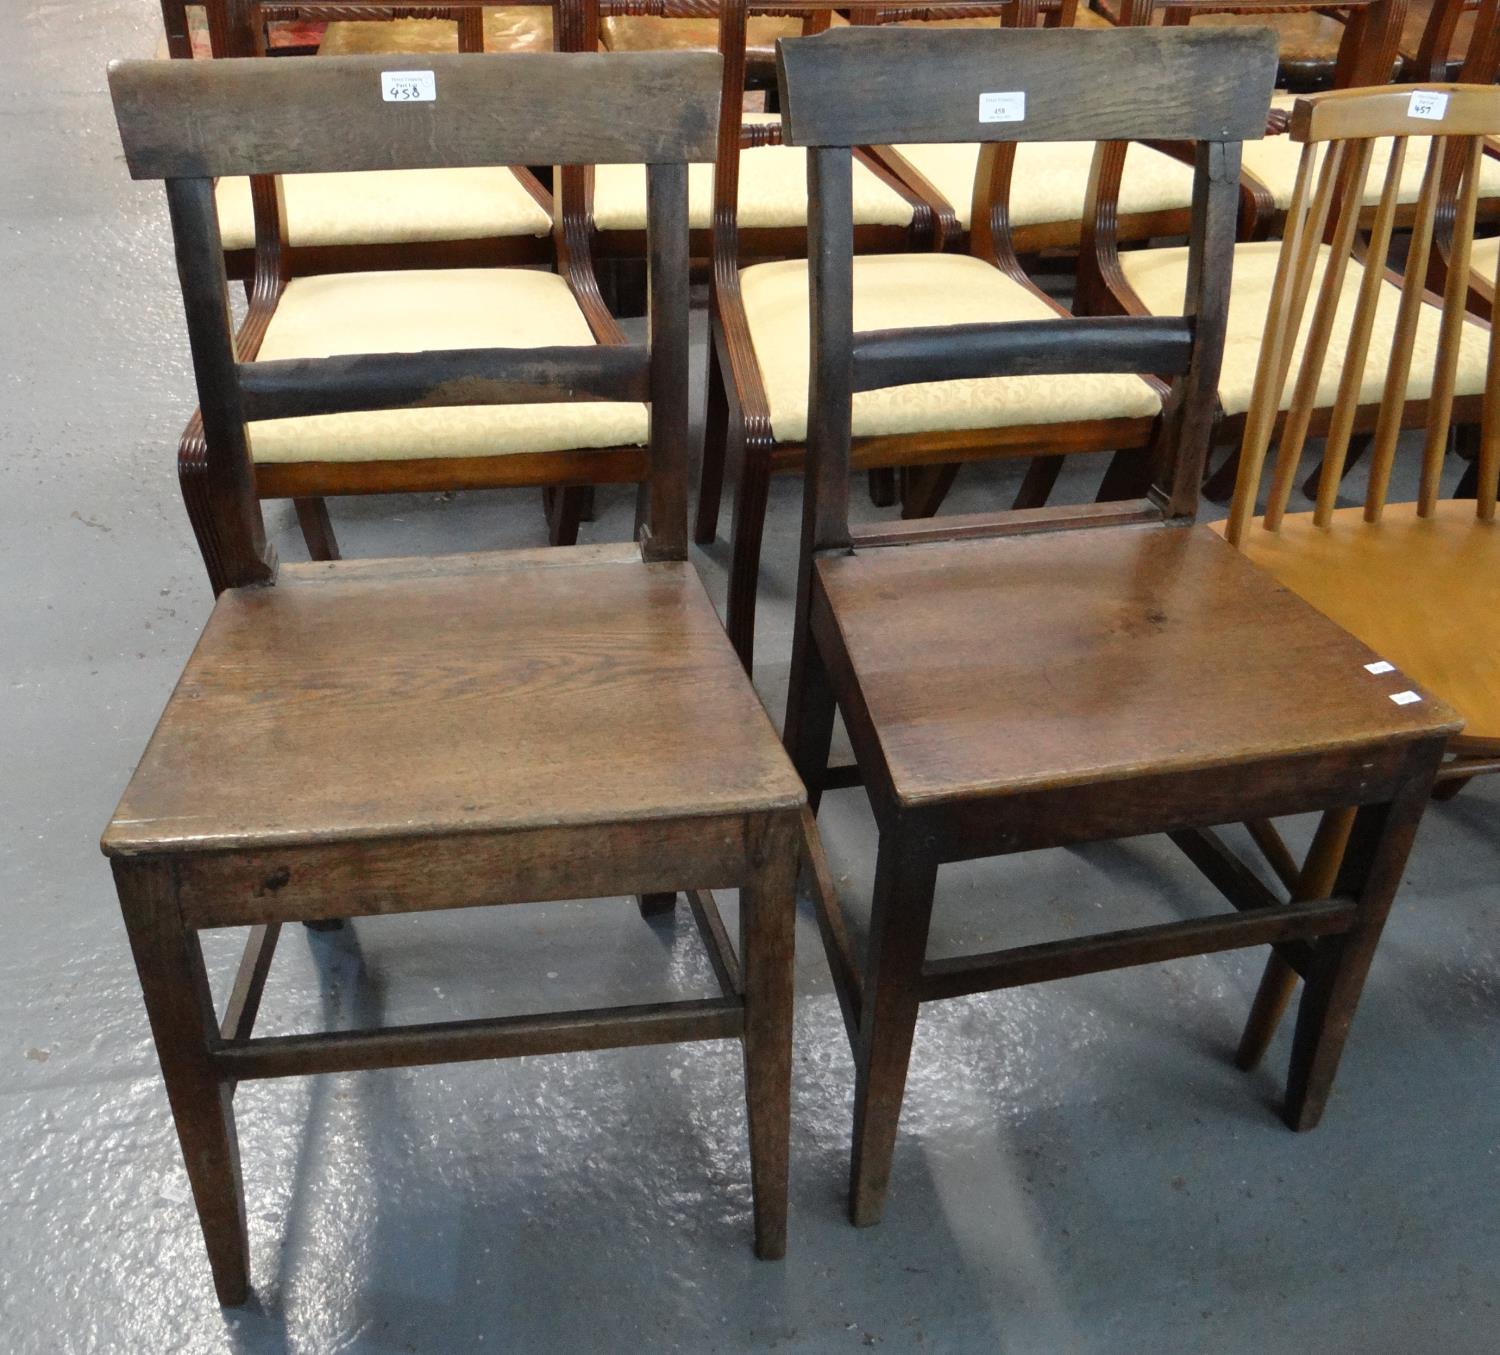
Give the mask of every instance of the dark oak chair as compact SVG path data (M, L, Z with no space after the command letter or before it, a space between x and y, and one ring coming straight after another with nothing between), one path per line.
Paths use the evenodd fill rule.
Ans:
M1309 979L1298 1022L1285 1119L1309 1129L1321 1116L1359 994L1455 716L1435 697L1397 706L1363 668L1375 655L1193 520L1213 409L1234 240L1240 143L1263 127L1277 58L1271 33L1142 30L1106 32L920 33L852 32L780 44L786 141L810 148L813 201L811 410L797 617L784 737L816 807L824 789L863 784L880 834L865 954L857 956L827 865L812 857L819 920L856 1059L851 1214L858 1225L877 1221L886 1192L915 1025L922 1002L1149 962L1270 943ZM1198 143L1192 259L1182 310L1172 317L1044 320L856 333L849 228L849 144L973 138L979 98L994 90L1025 93L1026 121L977 127L995 141L1157 137ZM1153 486L1142 501L850 529L846 500L855 393L943 377L1009 377L1035 373L1170 372L1175 376ZM924 953L940 863L1148 833L1167 833L1240 912L935 961ZM1265 816L1356 805L1351 848L1327 894L1285 903L1259 882L1210 827ZM834 714L841 714L856 754L852 768L827 765ZM900 65L901 80L868 99L870 72Z
M761 548L771 477L801 469L809 421L807 332L808 266L801 258L746 265L740 260L734 200L721 187L715 222L712 316L715 360L710 369L704 456L695 532L697 542L710 543L716 534L724 466L735 467L727 628L748 669L752 662ZM1101 374L1084 383L1042 371L1023 381L924 382L898 391L870 391L855 404L853 466L858 469L901 468L908 479L902 512L913 519L934 512L960 463L979 459L1025 457L1031 460L1016 506L1044 503L1064 456L1079 452L1133 453L1149 447L1157 437L1165 385L1133 375ZM1012 144L993 143L977 161L975 195L983 200L967 252L859 253L854 264L856 324L860 329L1016 320L1046 321L1067 313L1026 274L1013 247L1007 206L1014 182ZM861 102L895 99L905 87L905 43L929 34L886 26L856 25L885 40L889 66L871 65ZM1037 13L1028 6L1015 12L1018 20ZM815 39L840 38L842 30Z
M1376 138L1397 138L1397 156L1417 141L1428 147L1428 182L1442 179L1445 159L1458 170L1452 217L1452 267L1430 350L1416 353L1438 193L1425 193L1402 277L1399 314L1387 347L1373 350L1377 287L1369 284L1352 299L1342 285L1362 193L1357 173L1335 205L1342 252L1330 263L1314 298L1311 256L1297 245L1328 207L1303 186L1284 245L1229 518L1216 528L1269 576L1366 643L1383 660L1378 686L1429 690L1462 715L1465 724L1437 775L1438 795L1454 792L1474 776L1500 770L1500 613L1494 604L1500 571L1500 532L1495 521L1500 462L1500 346L1466 314L1468 270L1485 136L1500 133L1500 88L1436 84L1319 96L1297 105L1290 134L1300 146L1319 145L1367 172ZM1482 431L1470 498L1444 497L1442 484L1465 341L1477 336L1484 393ZM1339 365L1339 393L1322 451L1312 511L1289 511L1304 454L1314 399L1344 308L1350 337ZM1429 388L1417 500L1389 502L1408 387L1418 366ZM1362 501L1339 503L1364 373L1371 364L1384 387ZM1243 1067L1258 1063L1295 986L1297 971L1273 955L1239 1053ZM1294 885L1306 891L1337 874L1353 821L1352 811L1340 808L1326 817ZM1412 115L1417 92L1443 97L1441 115ZM1392 213L1399 183L1388 174L1381 197L1382 217ZM1272 435L1286 410L1268 486L1263 484Z
M794 895L805 794L686 557L688 314L685 162L713 155L719 68L715 56L437 55L427 58L439 97L430 103L383 102L381 57L277 62L128 62L110 68L117 117L132 176L165 180L207 440L206 496L223 592L102 841L112 867L219 1296L228 1305L248 1295L247 1234L231 1102L237 1082L257 1078L729 1037L744 1040L757 1253L776 1258L785 1247ZM574 343L533 350L488 347L255 363L236 360L211 186L215 175L335 171L381 165L475 165L510 158L651 165L651 346ZM246 432L250 419L293 412L574 400L650 402L651 433L637 544L420 559L277 566L265 543ZM686 888L722 992L689 1001L389 1028L251 1038L278 930L290 922L631 893L656 912ZM225 1014L214 1013L197 933L231 925L253 929ZM742 909L737 957L709 891L738 887Z
M552 262L553 200L527 167L498 165L462 169L376 170L355 174L300 175L288 182L284 197L285 220L279 260L290 277L333 272ZM357 31L377 30L390 33L388 49L366 42L366 50L418 55L427 50L496 50L489 32L499 8L471 0L449 11L453 19L398 19L404 8L390 0L363 0L356 6L273 6L254 0L205 0L212 50L219 58L268 55L264 36L277 15L284 20L356 10L373 17L350 24ZM274 210L267 183L254 187L246 176L232 176L216 185L216 202L230 276L257 287L256 199L261 196L262 211ZM340 24L330 24L322 45L355 54L360 44L339 41ZM546 47L551 45L549 8L529 5L526 9L548 19ZM436 27L439 36L428 35L424 24Z

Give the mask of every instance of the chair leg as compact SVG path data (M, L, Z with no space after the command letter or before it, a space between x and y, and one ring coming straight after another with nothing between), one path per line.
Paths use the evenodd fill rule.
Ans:
M1012 506L1014 510L1044 507L1060 474L1065 458L1060 455L1032 457Z
M1151 487L1154 446L1118 450L1112 456L1096 494L1096 501L1101 503L1114 502L1145 497Z
M1357 463L1369 452L1374 442L1374 434L1367 434L1351 438L1342 469L1341 478L1347 477ZM1321 462L1309 475L1302 486L1303 495L1310 499L1316 499L1319 493L1324 466Z
M549 544L553 546L576 546L588 486L571 485L567 486L549 486L543 490L543 502L547 520Z
M334 561L341 558L325 502L322 497L293 499L298 522L309 552L310 559L314 561Z
M745 447L743 451L741 472L735 495L731 542L731 563L728 592L726 628L729 637L747 673L752 672L755 618L761 554L771 475L770 457L756 448Z
M1263 975L1235 1057L1236 1065L1247 1072L1257 1066L1275 1033L1298 982L1296 971L1273 950ZM1327 897L1331 894L1347 849L1355 818L1354 809L1344 808L1328 811L1323 815L1291 894L1294 901L1311 901Z
M709 545L715 540L721 504L729 431L729 412L722 370L711 342L709 348L703 450L693 536L698 545Z
M800 819L791 817L767 832L763 845L763 862L753 882L741 889L740 950L745 1000L744 1059L750 1149L756 1256L770 1261L785 1256L788 1202L794 942L797 880L800 856Z
M874 467L867 472L867 491L872 505L884 508L893 506L897 498L897 475L892 467Z
M939 465L907 468L901 476L902 518L908 520L932 517L938 513L959 472L960 463L948 463Z
M636 902L642 918L648 920L674 912L678 895L674 892L664 892L636 895Z
M807 791L811 813L817 814L829 759L836 704L826 667L807 625L801 625L795 642L790 669L786 712L783 727L783 740L789 755Z
M1349 933L1317 940L1295 1026L1284 1119L1290 1127L1301 1132L1315 1127L1321 1119L1371 963L1404 869L1410 847L1431 789L1430 778L1412 781L1388 804L1365 806L1357 811L1333 893L1357 898L1357 917Z
M228 1307L245 1303L249 1289L248 1234L230 1085L217 1077L210 1058L210 1043L219 1033L198 938L181 925L170 864L116 862L115 875L120 901L168 1096L197 1209L219 1301Z
M864 980L859 1043L855 1051L856 1077L849 1211L853 1225L865 1228L879 1222L887 1192L911 1048L920 1001L920 979L926 951L937 865L928 852L889 833L882 835L878 856Z

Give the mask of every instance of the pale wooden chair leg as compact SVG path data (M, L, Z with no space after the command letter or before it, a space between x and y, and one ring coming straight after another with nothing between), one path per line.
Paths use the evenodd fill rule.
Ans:
M1298 982L1296 971L1273 951L1262 978L1236 1054L1236 1065L1247 1071L1258 1065L1275 1033ZM1356 816L1354 808L1331 809L1323 815L1291 892L1292 901L1312 901L1330 896L1346 853ZM1271 824L1261 822L1261 831L1270 835L1266 845L1286 850Z
M920 1003L920 979L926 951L937 866L929 854L889 833L882 835L878 856L863 986L860 1034L855 1056L856 1080L849 1207L850 1221L864 1228L879 1222L886 1197L914 1032Z
M796 882L799 870L800 819L791 816L766 833L762 856L764 862L754 882L740 890L740 951L745 1001L744 1060L750 1148L756 1256L771 1261L785 1256L787 1231Z
M722 371L717 356L710 345L706 400L703 450L693 535L694 541L700 545L712 544L716 537L721 504L729 435L729 412Z
M1321 1119L1371 963L1403 872L1410 847L1431 788L1430 781L1409 784L1392 803L1358 809L1333 892L1355 895L1359 913L1349 933L1320 939L1316 944L1313 970L1307 977L1295 1028L1284 1117L1290 1127L1301 1132L1315 1127Z
M249 1290L249 1245L231 1087L218 1077L210 1059L210 1043L219 1033L198 936L182 927L170 865L119 860L114 863L117 889L149 1019L220 1302L228 1307L245 1303Z
M673 913L676 905L677 895L674 891L636 895L636 902L642 918L647 920Z
M319 497L293 499L299 525L309 552L310 559L314 561L333 561L341 558L327 509L326 501Z

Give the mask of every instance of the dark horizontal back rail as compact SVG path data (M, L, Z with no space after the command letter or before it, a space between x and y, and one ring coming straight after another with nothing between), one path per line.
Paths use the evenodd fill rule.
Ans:
M523 349L446 350L241 363L237 367L245 418L249 421L386 409L566 402L578 400L648 401L650 354L643 346L599 346Z
M956 30L927 32L853 25L810 38L781 39L776 46L785 90L791 91L784 109L784 141L791 146L828 146L924 142L1023 141L1097 141L1102 127L1115 139L1240 141L1262 137L1278 58L1276 35L1268 29ZM980 121L981 95L1024 96L1024 118L1014 121Z
M1084 319L1058 319L861 332L853 337L853 390L862 391L933 381L1012 376L1099 373L1154 373L1174 376L1187 372L1192 355L1194 332L1191 321L1180 317L1111 317Z
M298 61L239 59L204 62L142 60L111 63L109 78L129 170L136 179L492 165L707 162L715 158L721 60L717 52L624 54L563 53L382 55ZM385 101L381 73L392 70L432 72L436 97L430 101Z

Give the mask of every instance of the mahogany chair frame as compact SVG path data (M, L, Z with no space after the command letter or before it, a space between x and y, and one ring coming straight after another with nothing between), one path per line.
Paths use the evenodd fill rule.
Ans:
M238 1305L248 1297L248 1239L232 1109L235 1084L249 1079L739 1036L745 1044L757 1253L775 1258L785 1251L793 922L804 794L687 561L688 321L686 162L713 155L719 61L706 54L431 56L441 96L435 103L393 104L378 99L381 56L309 62L116 62L109 78L132 177L165 180L207 440L206 497L224 594L105 837L220 1301ZM374 355L256 365L236 354L212 191L216 175L484 164L509 153L563 163L614 161L649 165L652 330L649 345ZM261 520L245 423L265 413L572 399L648 400L654 413L636 545L277 568ZM699 1001L252 1039L253 1027L280 927L289 922L630 893L655 912L685 885L722 991ZM563 578L640 598L656 629L628 640L637 670L653 645L664 683L733 685L738 709L722 736L677 748L655 733L630 747L634 763L664 769L723 750L756 750L728 785L693 800L701 774L653 773L606 792L557 770L567 742L546 753L555 809L505 799L506 773L489 785L454 741L497 739L478 710L473 731L457 729L478 694L492 715L535 691L509 653L567 619L528 619L519 635L485 620L520 588L567 588ZM303 747L307 703L325 698L420 724L422 747L388 789L331 779L258 811L254 789L294 758L320 770L345 760L348 749ZM375 632L371 673L288 639L312 606L324 618L357 609L344 632ZM226 925L253 929L222 1021L213 1007L197 933ZM429 653L428 619L463 595L485 657ZM249 753L213 721L237 683L246 683L272 733ZM568 702L619 677L614 660L580 655L574 691L559 698L551 673L532 701ZM736 957L710 891L741 889L741 943ZM497 748L479 762L505 765L513 750ZM418 672L386 647L414 649ZM255 677L262 653L290 647Z
M1352 204L1368 170L1369 148L1376 138L1393 137L1402 155L1407 138L1432 136L1427 181L1444 185L1443 193L1424 194L1413 246L1401 276L1404 304L1393 343L1392 367L1380 405L1361 520L1378 524L1386 512L1399 435L1405 424L1402 396L1412 367L1417 310L1429 279L1428 249L1439 218L1445 218L1450 255L1434 381L1423 446L1417 518L1432 519L1438 510L1439 486L1455 412L1454 385L1468 296L1465 284L1479 201L1478 170L1487 137L1500 132L1500 93L1491 80L1469 85L1426 83L1448 96L1446 113L1439 123L1409 115L1409 87L1369 93L1354 90L1299 102L1290 134L1307 146L1347 147L1363 172L1336 205L1343 263L1334 262L1314 300L1305 257L1289 232L1267 329L1231 510L1224 527L1227 541L1244 549L1280 533L1306 448L1315 376L1322 370L1352 233ZM1337 499L1351 449L1352 392L1368 357L1367 335L1374 297L1361 296L1352 324L1356 340L1345 360L1339 402L1312 482L1317 498L1310 522L1321 532L1360 533L1362 526L1336 523ZM1500 468L1500 345L1492 332L1479 450L1458 496L1474 495L1476 523L1494 525ZM1353 819L1347 809L1325 815L1305 863L1296 868L1270 825L1259 825L1258 837L1269 842L1268 857L1294 891L1321 890L1339 869ZM1253 1068L1264 1055L1299 977L1280 956L1271 956L1237 1055L1241 1067ZM1435 781L1439 799L1455 793L1473 777L1500 771L1500 737L1455 735ZM1279 406L1290 383L1294 387L1258 524L1256 516ZM1314 219L1328 208L1306 184L1291 212L1294 220ZM1311 319L1303 360L1294 373L1290 337L1300 331L1311 302ZM1428 606L1441 609L1452 602L1414 576L1409 580ZM1396 184L1392 175L1386 182L1381 204L1388 215ZM1358 632L1357 619L1334 607L1329 613ZM1493 20L1495 0L1486 0L1487 18Z
M936 653L942 639L1011 627L1009 644L1028 648L1015 620L1031 621L1037 641L1056 620L1022 594L1002 603L1008 560L1035 579L1065 568L1063 551L1089 555L1120 595L1106 633L1131 635L1134 657L1091 677L1107 702L1140 682L1174 614L1183 579L1143 563L1158 552L1227 569L1232 550L1192 523L1214 405L1234 244L1240 142L1263 127L1276 63L1271 35L1254 30L904 35L900 89L879 100L854 97L898 51L877 31L779 45L787 141L809 147L813 204L812 429L807 464L797 616L784 738L816 808L825 789L863 785L880 832L874 896L863 961L857 956L837 892L813 842L812 893L857 1066L850 1218L863 1226L879 1219L889 1177L913 1033L921 1002L1269 942L1309 979L1291 1065L1286 1121L1304 1129L1319 1121L1361 986L1453 720L1434 703L1414 724L1356 686L1355 661L1369 653L1303 603L1264 642L1321 649L1340 679L1332 710L1353 699L1363 712L1344 750L1280 727L1241 760L1220 747L1177 763L1188 716L1143 763L1120 751L1113 771L1060 746L1053 715L1021 782L987 781L977 766L1013 762L1014 724L986 733L984 718L1061 698L1044 669L1022 696L983 666L980 637L960 654ZM1081 319L853 334L849 146L897 133L908 139L1156 137L1197 143L1192 266L1184 317ZM940 376L1164 370L1176 376L1152 489L1144 500L859 529L848 524L853 392ZM938 864L1053 846L1165 831L1240 912L938 961L925 958ZM1261 885L1209 826L1256 816L1230 807L1357 805L1353 846L1327 896L1282 901ZM1226 664L1206 655L1278 606L1279 589L1235 564L1241 621L1222 621L1217 593L1198 623L1209 632L1195 663ZM1025 123L974 125L976 95L994 89L1027 91ZM828 766L834 714L841 714L856 756L853 767ZM1235 722L1258 707L1264 693L1241 689ZM944 570L960 574L958 601L943 597ZM996 595L987 612L975 610L982 579ZM893 590L910 589L905 611L892 615ZM931 709L932 676L938 672L945 705ZM904 624L921 615L921 636L905 637ZM1101 77L1128 68L1129 88ZM1067 650L1070 663L1089 663L1088 651ZM946 607L951 623L928 624Z
M775 439L766 394L740 291L741 257L732 176L724 173L723 123L715 221L711 315L713 358L710 363L704 451L694 535L700 545L716 538L726 464L737 468L730 541L731 556L726 627L748 670L752 666L761 548L772 475L802 470L807 444ZM1023 509L1043 505L1068 453L1107 452L1126 462L1155 445L1161 424L1160 418L1121 418L1044 425L856 437L850 463L857 470L901 469L906 473L902 512L906 518L925 518L935 513L962 462L1026 456L1031 462L1014 506ZM985 208L977 213L967 252L990 263L1062 316L1068 313L1034 283L1022 265L1010 234L1007 203L1014 160L1014 146L998 141L985 145L975 182L985 186ZM880 26L855 25L884 36L889 67L870 69L871 87L860 96L869 102L884 98L903 82L904 42L923 33ZM725 25L760 5L725 0ZM1037 19L1038 7L1029 0L1017 15ZM849 11L881 0L851 0ZM809 9L820 0L803 0Z
M643 482L648 460L643 447L616 447L474 457L415 458L361 462L307 462L261 463L255 467L254 486L260 499L293 499L303 536L314 561L339 559L339 549L324 499L333 496L541 486L544 490L550 542L555 545L574 544L594 484ZM256 229L254 265L247 289L250 305L235 337L241 362L253 362L284 290L306 252L287 247L285 210L278 177L258 174L250 179ZM548 249L601 347L627 347L626 337L604 301L593 268L585 214L558 206ZM210 459L200 412L195 411L180 440L177 472L187 510L215 593L226 587L229 573L216 551L208 465ZM212 0L224 15L231 53L246 42L260 56L255 0ZM420 247L409 256L405 245L394 247L402 265L499 266L523 261L459 252L440 263ZM578 193L584 169L566 166L559 175L559 200ZM452 0L451 5L478 16L484 7L482 0ZM360 0L367 8L394 8L382 0ZM366 266L377 267L384 254L366 258ZM537 186L549 205L554 200Z
M280 5L260 0L200 0L207 13L211 51L216 58L266 56L265 31L274 20L390 20L407 17L456 19L460 52L483 52L483 10L496 0L452 0L444 6L405 6L394 0L366 0L338 5ZM551 263L554 253L550 239L527 236L492 236L469 239L323 245L292 245L284 236L279 246L288 277L325 273L439 267L480 267L500 263ZM226 250L228 276L245 282L251 294L258 287L258 247ZM178 0L163 0L170 56L192 58L190 40L174 36L179 29L186 35L185 18L177 25L174 12L186 9ZM528 167L508 166L522 187L549 218L555 215L553 197ZM550 0L517 0L517 4L545 3Z

